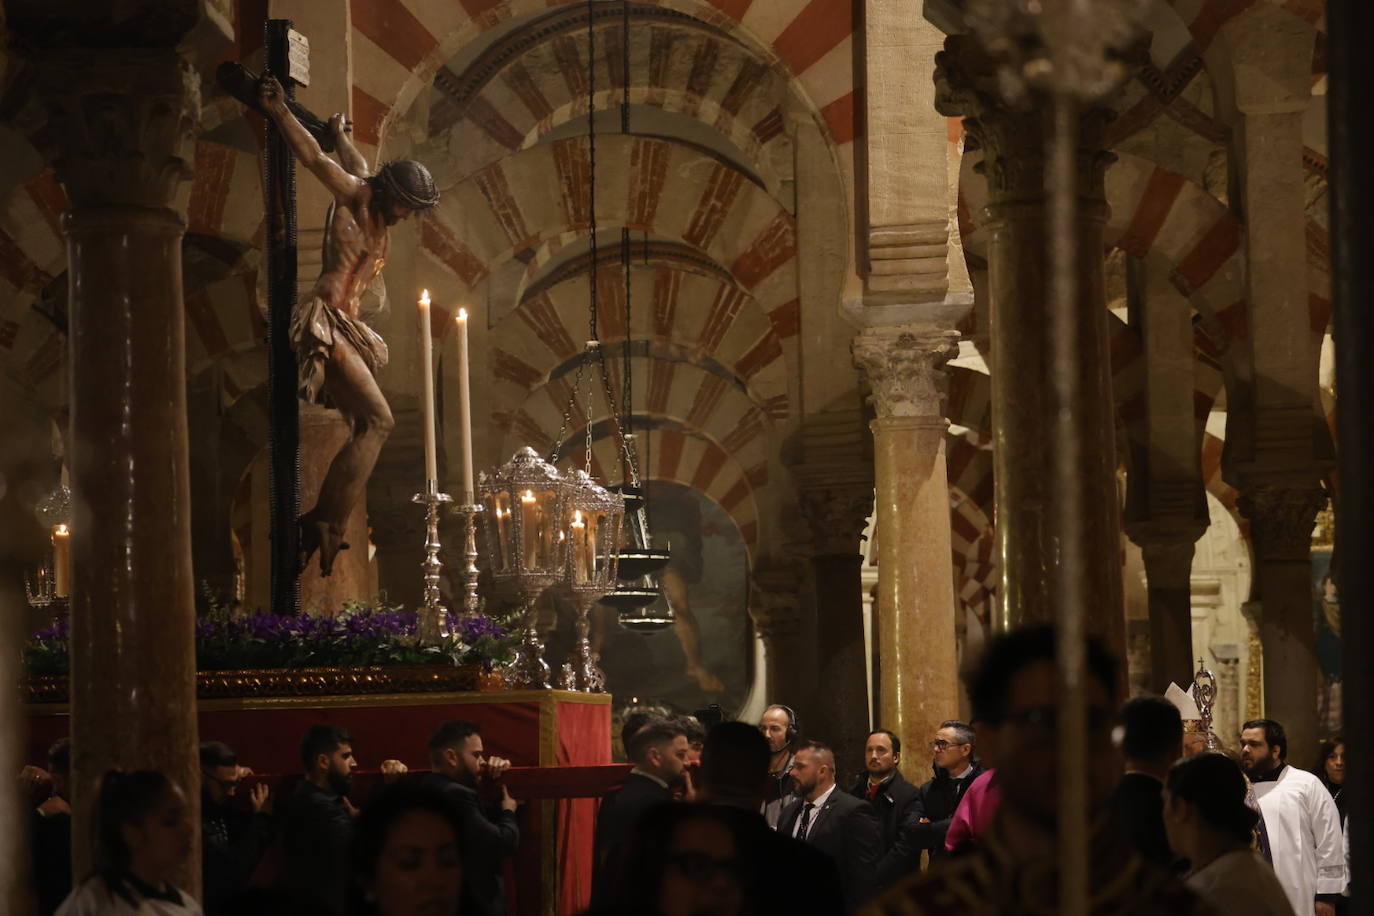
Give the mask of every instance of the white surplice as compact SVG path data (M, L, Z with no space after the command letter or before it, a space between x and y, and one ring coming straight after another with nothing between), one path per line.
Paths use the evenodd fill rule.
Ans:
M1309 914L1313 912L1316 894L1342 894L1346 884L1343 838L1338 811L1330 794L1316 776L1309 772L1286 765L1277 780L1255 782L1253 786L1264 818L1272 854L1273 868L1296 914Z

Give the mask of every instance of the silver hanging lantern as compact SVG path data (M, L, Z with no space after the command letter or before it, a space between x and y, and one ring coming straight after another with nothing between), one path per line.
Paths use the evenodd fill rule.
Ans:
M670 550L653 546L648 524L645 496L642 487L627 483L614 488L623 496L625 504L625 546L620 550L619 565L620 583L614 592L601 599L603 603L617 608L619 625L634 632L649 633L671 626L675 621L675 615L670 605L658 606L662 592L655 577L670 561Z
M535 603L543 592L563 578L565 571L567 540L562 530L566 486L557 470L528 447L523 447L498 470L480 475L478 486L487 524L486 529L493 584L497 594L520 607L524 635L506 672L507 685L514 688L548 688L550 669L543 657L544 648L538 636Z
M575 646L568 663L564 665L563 688L585 692L605 692L605 678L590 647L588 614L593 604L616 587L619 540L625 501L618 495L601 486L584 470L578 469L565 476L564 526L560 536L566 536L566 575L560 587L576 606L577 613Z

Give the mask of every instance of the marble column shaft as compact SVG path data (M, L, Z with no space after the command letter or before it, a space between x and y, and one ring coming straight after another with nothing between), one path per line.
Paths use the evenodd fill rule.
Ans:
M893 731L907 748L919 749L944 720L958 717L959 695L950 523L950 507L945 448L947 421L943 414L944 366L957 352L957 332L934 328L898 329L867 331L853 342L854 359L871 384L877 416L871 424L874 436L879 573L877 616L874 627L881 655L881 676L875 726Z
M866 676L860 541L873 501L873 485L865 481L860 486L804 491L800 506L813 531L812 567L815 585L816 613L816 692L813 707L817 721L808 725L813 736L831 743L837 755L837 772L850 779L861 765L864 742L868 733L868 687Z
M1311 574L1311 540L1317 512L1326 504L1327 497L1323 489L1258 487L1242 495L1239 506L1243 515L1250 520L1254 557L1255 592L1259 597L1258 631L1263 650L1264 716L1283 723L1289 737L1289 761L1300 768L1313 769L1317 761L1318 724L1315 713L1315 698L1319 677L1316 653Z
M194 586L191 560L184 315L181 268L184 216L171 206L178 184L189 176L190 132L199 105L197 76L175 52L150 51L69 52L43 71L47 143L71 207L62 218L68 248L71 390L70 463L74 510L72 559L71 710L74 878L83 879L92 867L91 814L102 776L107 769L160 769L183 789L194 825L199 825L199 774L194 641ZM177 885L198 896L200 830Z
M1051 621L1061 592L1060 554L1062 538L1058 465L1075 459L1088 583L1088 630L1103 638L1117 658L1124 658L1125 640L1122 598L1120 512L1116 480L1115 423L1104 286L1105 168L1113 158L1104 150L1108 111L1090 107L1081 111L1076 153L1078 172L1077 239L1079 273L1074 318L1082 327L1080 400L1058 405L1053 395L1048 287L1048 193L1045 180L1052 106L1046 102L1019 109L1000 102L994 67L971 38L951 35L937 59L938 110L947 115L964 115L966 130L982 149L989 194L987 211L992 381L992 414L997 548L1002 577L999 628ZM1051 434L1059 410L1070 410L1085 438L1081 450L1068 449Z

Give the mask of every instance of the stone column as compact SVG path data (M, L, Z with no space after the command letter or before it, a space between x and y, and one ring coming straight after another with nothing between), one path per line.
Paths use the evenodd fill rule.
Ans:
M812 734L830 743L837 753L837 772L851 778L861 764L864 741L868 732L868 697L865 656L860 541L873 504L873 483L862 478L856 485L803 488L800 507L812 533L812 568L814 576L817 619L814 718Z
M1189 531L1149 533L1133 530L1130 536L1142 549L1147 581L1151 654L1149 690L1162 694L1171 681L1186 686L1196 669L1192 643L1191 594L1190 579L1197 534Z
M1312 327L1309 307L1306 189L1303 170L1304 120L1311 98L1310 49L1317 33L1311 24L1273 4L1259 4L1230 19L1219 32L1209 54L1227 67L1230 92L1220 98L1219 116L1231 122L1231 202L1245 223L1247 325L1228 350L1227 421L1223 470L1227 481L1242 492L1241 511L1250 520L1255 562L1253 596L1259 605L1258 628L1263 647L1264 711L1289 729L1290 761L1309 769L1317 750L1316 668L1309 563L1314 517L1326 500L1321 484L1332 464L1331 443L1319 402L1318 371L1321 330Z
M1195 542L1206 530L1209 522L1201 464L1201 425L1195 417L1194 341L1190 302L1173 285L1163 265L1131 257L1126 260L1128 316L1131 326L1140 333L1144 349L1145 407L1143 419L1127 423L1129 453L1125 512L1127 533L1142 549L1147 578L1151 656L1149 690L1162 694L1171 681L1184 685L1196 670L1192 641L1190 576Z
M199 797L184 334L181 265L184 200L174 204L180 183L190 176L190 134L199 106L199 76L172 49L105 50L66 49L44 56L36 84L43 95L45 124L35 135L50 158L71 204L62 221L68 247L71 387L70 463L74 506L72 565L71 708L74 874L79 880L91 869L91 811L101 777L108 768L162 770L182 787L197 825ZM199 895L199 828L187 867L177 884Z
M1326 492L1319 489L1257 487L1241 496L1239 508L1250 523L1254 562L1254 591L1259 597L1258 630L1263 652L1264 715L1284 724L1289 740L1289 761L1302 769L1314 768L1319 736L1315 705L1318 676L1314 632L1310 548L1316 513L1327 504Z
M876 416L871 425L874 434L877 524L879 540L879 597L876 627L882 668L877 725L895 732L908 748L918 748L943 720L955 717L959 709L949 498L944 439L948 424L943 411L946 363L957 353L957 332L930 326L870 330L853 341L854 360L870 383Z
M797 571L791 564L783 562L761 562L756 566L751 584L750 615L755 631L763 642L767 661L767 704L782 703L795 708L806 690L810 672L796 662L801 655L801 616L799 592L800 584Z
M1057 467L1070 458L1050 431L1059 408L1070 409L1083 428L1097 434L1085 440L1075 478L1080 491L1090 601L1089 630L1104 638L1118 659L1125 655L1121 576L1120 523L1104 281L1105 167L1112 159L1104 150L1107 110L1084 108L1077 137L1079 278L1075 320L1084 325L1087 345L1078 356L1084 377L1080 402L1061 406L1053 401L1049 304L1047 300L1048 238L1046 167L1051 106L1046 102L1016 109L1001 102L994 67L974 39L955 35L936 58L937 107L944 115L963 115L969 138L981 148L989 202L987 210L991 347L996 530L1005 626L1051 621L1061 588L1058 554L1061 540Z

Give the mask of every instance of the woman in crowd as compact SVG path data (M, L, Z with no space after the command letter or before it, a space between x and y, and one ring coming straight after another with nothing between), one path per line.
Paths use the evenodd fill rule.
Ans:
M1334 799L1343 824L1347 813L1343 793L1345 772L1343 739L1338 736L1322 743L1320 754L1322 765L1318 775Z
M1292 908L1270 865L1252 850L1252 835L1259 815L1246 804L1247 783L1237 763L1219 753L1204 753L1180 760L1170 771L1164 794L1164 820L1169 843L1175 854L1189 862L1190 869L1185 879L1190 888L1219 911L1247 912L1250 916L1293 916Z
M382 790L357 817L351 856L354 881L353 912L362 916L452 916L459 913L462 876L461 827L460 813L442 794L419 785L400 783Z
M102 779L95 810L96 872L72 891L57 912L57 916L201 916L202 911L194 899L172 885L172 879L191 851L195 830L183 792L161 772L150 770L126 772L111 770Z

